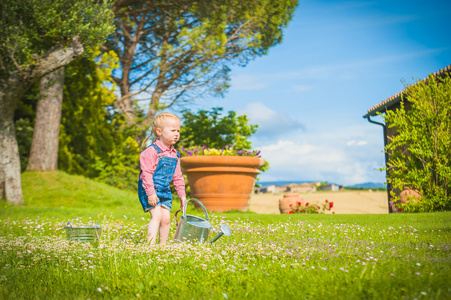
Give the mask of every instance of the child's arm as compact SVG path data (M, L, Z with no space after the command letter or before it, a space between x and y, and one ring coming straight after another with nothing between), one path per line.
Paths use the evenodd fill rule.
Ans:
M148 196L148 203L153 206L155 206L158 200L155 189L153 179L153 175L155 171L158 160L158 155L153 147L150 147L141 153L140 158L140 167L142 172L141 177L143 183L143 187L145 191Z
M180 160L178 160L174 174L173 179L173 183L179 197L181 201L181 207L183 210L183 207L186 201L187 201L186 197L185 188L185 181L184 179L181 171Z

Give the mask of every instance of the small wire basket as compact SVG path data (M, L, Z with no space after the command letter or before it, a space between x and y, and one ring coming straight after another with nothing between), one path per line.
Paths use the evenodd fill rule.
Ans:
M90 243L95 246L98 246L101 235L101 228L99 224L92 226L73 226L69 221L64 227L66 234L66 239L86 243Z

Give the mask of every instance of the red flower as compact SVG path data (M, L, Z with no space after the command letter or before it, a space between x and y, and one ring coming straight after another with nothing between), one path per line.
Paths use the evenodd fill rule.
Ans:
M332 214L335 214L335 212L332 212Z
M293 214L293 211L290 211L289 214Z
M294 205L290 204L289 203L289 207L292 207Z
M300 207L301 203L299 200L297 203Z
M330 202L329 204L330 208L333 208L334 202Z
M309 205L308 201L305 205L305 206L309 206Z
M329 202L326 198L325 202L328 203Z

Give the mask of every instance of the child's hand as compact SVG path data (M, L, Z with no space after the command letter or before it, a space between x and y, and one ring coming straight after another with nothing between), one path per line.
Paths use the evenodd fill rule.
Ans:
M155 194L148 196L148 201L149 205L154 206L156 206L158 199L157 195Z

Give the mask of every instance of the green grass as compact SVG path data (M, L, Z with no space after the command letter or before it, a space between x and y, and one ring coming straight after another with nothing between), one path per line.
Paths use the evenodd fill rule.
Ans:
M0 213L0 299L170 299L174 298L207 299L451 299L451 213L362 215L266 215L239 212L221 213L209 213L215 232L221 223L227 223L234 234L230 237L223 237L213 244L170 243L165 246L148 246L143 243L149 216L142 212L136 194L120 190L79 177L59 172L47 173L23 173L23 186L25 202L24 207L11 207L3 202ZM101 224L102 238L98 247L67 241L62 228L67 221L80 225ZM188 213L202 215L191 207ZM176 231L172 223L171 236Z

